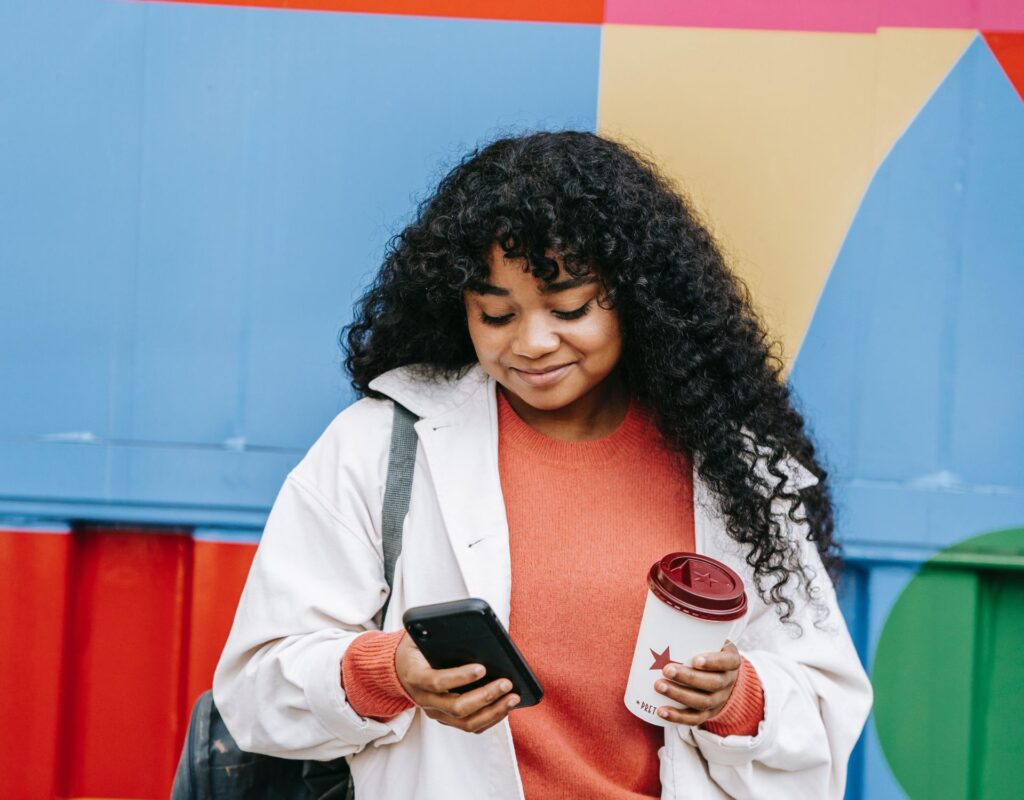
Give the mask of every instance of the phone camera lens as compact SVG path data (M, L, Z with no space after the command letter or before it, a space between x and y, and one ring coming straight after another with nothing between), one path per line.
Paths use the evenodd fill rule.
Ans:
M422 624L418 624L414 626L414 631L418 638L424 639L429 638L429 632Z

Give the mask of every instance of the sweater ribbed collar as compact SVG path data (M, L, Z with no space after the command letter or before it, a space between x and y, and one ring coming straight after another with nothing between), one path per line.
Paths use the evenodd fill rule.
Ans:
M624 460L641 459L650 453L650 448L660 440L660 433L654 424L650 411L632 394L627 413L614 431L598 439L576 441L555 439L536 430L518 415L500 389L496 386L499 428L499 447L523 457L553 463L598 466L620 464Z

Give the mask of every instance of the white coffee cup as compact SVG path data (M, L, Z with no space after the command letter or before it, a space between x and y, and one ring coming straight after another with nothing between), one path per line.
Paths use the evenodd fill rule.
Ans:
M668 554L652 566L648 575L648 593L624 697L625 705L631 713L649 723L664 727L671 723L657 715L658 706L684 707L655 690L655 682L664 677L662 670L669 662L690 666L691 659L699 654L719 651L727 639L734 639L742 627L747 606L743 583L738 575L726 565L710 557L693 553L678 552Z

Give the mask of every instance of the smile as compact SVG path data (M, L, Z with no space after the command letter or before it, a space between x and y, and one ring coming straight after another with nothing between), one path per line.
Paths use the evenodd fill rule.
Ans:
M516 375L526 383L532 386L545 386L556 382L563 377L574 364L570 363L561 367L542 373L528 373L512 368Z

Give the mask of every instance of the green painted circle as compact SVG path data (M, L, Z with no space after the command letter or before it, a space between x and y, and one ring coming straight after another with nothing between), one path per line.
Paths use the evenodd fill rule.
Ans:
M945 550L925 564L896 601L881 633L872 670L875 723L883 751L897 779L912 800L958 800L1024 798L1024 589L1024 527L976 536Z

